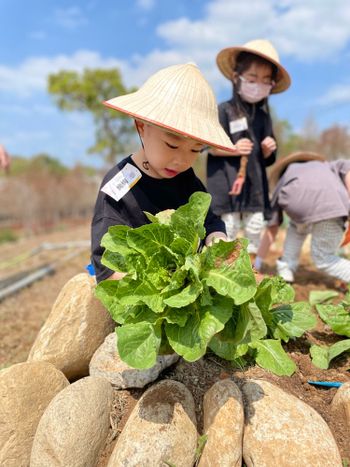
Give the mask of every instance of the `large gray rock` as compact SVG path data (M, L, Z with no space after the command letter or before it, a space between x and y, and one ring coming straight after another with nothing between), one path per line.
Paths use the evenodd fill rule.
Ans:
M176 465L176 467L192 467L194 462L197 436L194 401L192 395L182 383L170 380L163 380L146 391L133 410L118 440L110 458L108 467L156 467L168 465Z
M106 378L112 385L119 389L132 388L142 388L147 384L156 380L161 372L179 359L178 355L174 353L169 355L158 356L156 363L153 367L145 370L134 369L121 360L116 348L117 337L114 332L105 338L104 342L96 351L91 359L89 372L91 376L98 376Z
M242 463L242 446L244 423L244 410L241 392L236 384L231 379L225 379L216 383L205 393L203 403L204 425L204 432L207 436L207 440L200 459L199 467L211 467L216 465L222 467L241 467Z
M106 336L113 330L115 324L98 299L94 297L95 279L84 272L75 276L64 285L55 302L51 312L36 338L28 357L28 361L49 361L64 373L69 379L83 376L88 374L89 363L93 354L103 341Z
M333 399L331 404L332 410L336 411L340 411L340 412L345 418L348 426L350 429L350 383L344 383L337 391Z
M40 421L34 438L31 456L30 467L94 467L103 448L108 434L110 414L113 397L113 391L109 382L101 378L87 377L74 383L56 395L45 411Z
M0 372L0 465L6 467L24 467L29 465L30 453L35 432L40 419L44 411L54 396L70 384L63 373L55 368L52 364L45 362L26 362L14 365Z
M246 414L243 444L243 457L247 467L269 467L273 466L294 467L306 466L321 467L342 467L342 461L335 440L328 426L321 416L312 408L297 398L285 392L276 386L266 381L258 380L250 380L243 385L242 390L246 404Z

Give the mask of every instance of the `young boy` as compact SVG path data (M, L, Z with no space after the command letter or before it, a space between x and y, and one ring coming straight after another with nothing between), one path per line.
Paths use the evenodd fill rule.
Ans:
M175 209L188 202L190 195L197 191L205 191L204 186L195 175L191 167L201 151L206 145L233 152L234 147L219 123L216 102L213 92L195 64L186 64L167 67L152 75L137 92L114 98L104 103L108 107L130 115L135 121L136 128L139 134L141 145L137 151L123 160L107 173L102 183L96 203L92 224L92 263L95 269L97 282L108 278L117 279L123 277L123 273L115 273L100 263L104 249L99 245L103 236L111 225L125 225L136 227L149 223L143 211L155 214L166 209ZM205 241L208 245L215 238L226 239L225 225L210 209L205 222L207 236Z
M284 244L284 254L276 263L278 273L288 282L294 282L294 275L298 265L300 252L307 235L311 233L311 253L313 261L318 269L346 283L350 283L350 261L336 255L344 234L345 224L349 214L350 202L350 160L341 160L326 162L323 156L312 153L295 153L279 161L270 175L270 184L275 186L271 204L275 212L273 218L269 223L269 229L264 236L258 254L258 258L263 258L266 254L277 233L278 227L282 221L282 211L286 212L290 219Z

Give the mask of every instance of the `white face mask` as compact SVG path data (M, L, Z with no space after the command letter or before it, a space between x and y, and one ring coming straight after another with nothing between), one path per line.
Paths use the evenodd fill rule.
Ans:
M244 77L240 76L241 83L238 92L244 101L251 103L256 103L269 96L270 93L273 86L273 84L268 84L253 82L248 82Z

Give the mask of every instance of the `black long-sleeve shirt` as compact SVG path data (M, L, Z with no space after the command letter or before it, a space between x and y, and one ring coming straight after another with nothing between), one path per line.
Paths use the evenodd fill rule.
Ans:
M241 138L249 138L254 144L252 152L248 158L246 178L240 195L234 196L228 194L239 171L241 156L220 156L208 155L207 170L207 188L212 197L212 208L216 215L232 212L263 212L266 218L270 217L271 213L266 167L274 163L276 158L276 152L272 153L268 158L264 158L261 148L261 143L265 137L269 136L273 137L272 121L262 102L255 104L244 103L247 116L247 129L236 131L235 122L241 119L242 115L237 115L232 100L219 104L219 118L222 126L234 144Z
M101 258L104 250L100 245L103 236L111 225L125 225L135 228L143 225L149 222L143 211L146 211L154 215L166 209L176 209L189 201L189 197L196 191L207 191L192 169L187 170L170 179L156 179L143 173L141 178L121 200L117 201L100 190L96 202L91 229L92 255L91 259L96 273L96 277L98 282L107 278L114 272L101 264ZM205 223L206 235L216 231L226 232L224 224L209 208ZM109 171L102 181L101 187L114 177L127 163L135 165L130 155Z

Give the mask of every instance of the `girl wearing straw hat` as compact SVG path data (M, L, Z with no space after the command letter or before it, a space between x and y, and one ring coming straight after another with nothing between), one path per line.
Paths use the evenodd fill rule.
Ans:
M98 282L109 277L116 279L122 278L121 273L114 273L100 263L103 249L100 245L102 237L112 225L125 225L136 227L149 223L143 211L149 212L154 215L165 209L175 209L188 202L190 195L197 191L205 191L204 187L191 168L202 149L207 146L226 151L233 151L234 147L219 123L216 101L212 90L195 64L185 64L167 67L152 75L137 92L114 98L104 103L106 106L129 115L135 119L135 125L140 137L141 145L137 151L123 160L107 173L102 183L96 203L92 224L92 261ZM206 243L210 243L215 238L226 239L225 224L210 209L205 224L207 236Z
M350 261L337 255L340 244L345 244L342 240L345 228L345 222L349 216L350 206L350 160L339 160L327 162L322 155L310 152L296 152L278 161L270 174L270 183L274 189L271 203L274 213L269 222L269 226L262 239L258 254L264 259L283 219L283 210L290 219L284 244L284 254L276 263L277 273L288 282L293 282L295 272L298 266L301 249L307 235L311 233L311 256L318 269L343 282L350 283Z
M245 236L250 240L249 251L254 257L257 251L264 222L270 216L270 208L266 167L275 162L277 145L273 135L272 125L268 103L268 95L285 91L290 85L290 78L286 70L281 66L277 52L268 40L253 40L242 46L229 47L221 50L217 56L217 64L220 70L233 84L233 98L219 105L219 119L225 131L237 148L234 154L215 149L208 154L207 171L208 190L213 196L212 208L225 222L229 240L236 238L242 222Z

